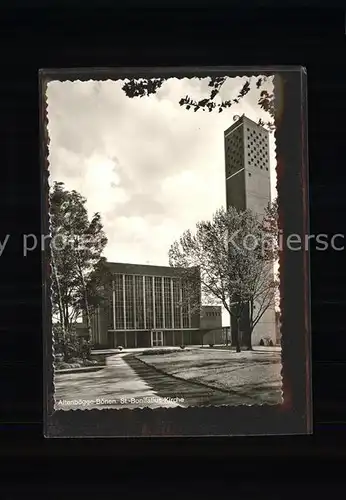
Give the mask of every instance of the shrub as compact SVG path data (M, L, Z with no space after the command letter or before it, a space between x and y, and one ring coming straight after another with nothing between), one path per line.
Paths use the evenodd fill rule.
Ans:
M66 369L70 367L68 363L64 362L58 362L56 363L55 364L55 368L58 370L62 369Z
M90 341L85 339L76 337L76 336L69 333L63 336L61 331L54 331L54 350L56 359L61 359L62 357L64 361L68 363L74 360L78 360L78 362L81 360L90 359L92 345Z
M212 348L214 347L214 344L209 344L209 347Z
M147 350L140 353L139 355L147 356L148 355L156 355L169 354L177 352L177 350L175 349L154 349L152 350Z
M83 359L75 357L73 359L72 357L69 361L69 363L82 363L83 361Z
M94 366L100 364L97 360L85 360L84 362L84 366Z
M59 370L66 369L70 369L79 368L83 366L81 363L71 363L61 362L55 364L55 369Z
M83 360L90 359L91 355L92 345L91 341L86 339L82 339L81 342L81 352L82 358Z
M54 347L56 354L62 354L65 362L69 362L72 359L78 357L81 351L81 348L77 340L70 335L68 335L64 338L59 338L57 342L55 343Z
M79 368L83 366L81 363L77 363L78 362L74 363L69 363L69 367L72 368Z
M260 346L264 346L265 345L264 342L263 338L261 338L259 344Z
M274 345L272 339L270 339L268 344L270 347L274 347L272 346Z

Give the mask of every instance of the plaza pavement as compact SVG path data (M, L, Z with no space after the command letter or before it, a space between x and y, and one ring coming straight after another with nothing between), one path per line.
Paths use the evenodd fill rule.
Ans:
M171 376L162 372L136 358L137 351L107 356L107 367L93 373L85 373L55 374L55 392L56 409L66 410L75 409L112 409L148 407L153 409L159 407L173 408L179 406L210 406L249 404L260 404L269 397L268 401L278 398L274 394L271 381L263 382L254 379L254 373L250 376L245 374L243 368L239 370L233 362L229 372L233 374L235 384L231 383L226 391L221 388L206 386L195 380L184 380L185 376L181 373L183 379ZM217 349L205 349L205 355L209 350L211 358L215 356ZM276 357L280 355L274 351L267 355ZM151 357L150 361L154 361L158 356ZM211 365L208 373L214 372ZM259 352L261 359L265 353ZM236 390L231 390L234 384ZM222 351L218 351L222 357Z
M123 353L107 358L107 366L96 372L89 372L62 374L55 374L55 406L56 410L91 409L113 409L147 407L153 408L158 407L176 407L178 404L158 396L156 392L143 380L136 373L125 361Z

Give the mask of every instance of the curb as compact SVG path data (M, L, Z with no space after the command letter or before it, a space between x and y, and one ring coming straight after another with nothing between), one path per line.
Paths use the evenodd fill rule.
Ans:
M103 356L108 357L106 356L111 356L122 353L119 351L120 352L110 353L93 353L92 351L91 356L92 357Z
M153 369L158 373L165 376L170 377L180 382L186 382L184 383L195 385L217 391L227 394L240 396L244 395L242 393L234 390L229 390L221 388L216 387L199 381L195 381L190 379L184 379L173 374L169 374L161 369L158 368L152 365L136 356L132 356L136 359L149 368Z
M245 349L238 353L236 354L240 354L246 352L251 352L255 354L272 353L280 353L280 355L282 351L278 349L276 350L271 350L269 347L268 350L258 350L260 349L245 350ZM228 352L232 352L236 353L236 351L232 349L212 348L206 348L203 350L215 351Z
M66 369L54 370L55 374L65 374L82 373L95 372L101 370L107 366L105 365L100 365L98 366L85 367L75 368L70 368Z

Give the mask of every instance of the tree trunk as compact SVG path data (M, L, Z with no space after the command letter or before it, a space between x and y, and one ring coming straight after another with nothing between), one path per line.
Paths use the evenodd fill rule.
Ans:
M84 308L88 332L88 335L90 341L91 339L91 319L89 303L88 298L88 294L86 285L83 273L81 267L79 260L77 265L78 265L80 277L81 282L83 291L84 299ZM78 259L79 255L77 258Z
M246 348L246 350L252 350L252 330L251 325L250 327L245 330L247 331L244 331L244 334L242 339L244 348Z
M235 310L234 315L231 316L231 326L232 324L231 332L231 336L232 346L236 346L241 343L240 342L240 338L241 320L241 314L239 317L239 311Z
M66 336L65 324L64 319L63 307L61 295L60 284L56 265L54 255L52 250L51 249L52 268L53 276L55 280L57 289L58 303L59 314L60 322L60 326L62 330L63 336L64 339Z
M70 327L68 311L68 303L65 303L63 306L63 313L64 317L63 317L65 333L70 333Z
M237 310L233 307L233 309L234 313L232 315L230 312L230 326L231 344L232 346L236 346L237 344L238 332L239 328L236 314L237 314ZM232 305L229 306L232 308Z
M238 320L234 319L233 326L231 330L231 341L232 345L236 345L237 343L237 321Z
M236 340L236 352L241 352L240 339L240 317L237 317L237 323Z
M248 314L249 320L246 324L244 331L243 339L243 345L246 349L247 350L252 350L252 333L254 328L253 324L254 304L253 300L250 300L248 304Z
M87 294L86 290L85 289L85 303L86 315L87 325L89 340L91 340L91 320L90 311Z

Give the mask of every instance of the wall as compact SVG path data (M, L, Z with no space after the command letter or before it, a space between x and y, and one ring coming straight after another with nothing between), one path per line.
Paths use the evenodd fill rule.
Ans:
M203 336L203 345L214 344L223 344L222 319L222 310L220 306L202 306L201 310L201 314L200 325L201 331L205 331L205 334Z
M269 132L255 123L251 120L244 118L244 146L245 168L245 179L246 207L254 211L256 214L263 215L265 209L270 201L271 196L270 185L269 143Z
M272 341L275 346L277 342L276 340L277 332L276 320L275 309L276 308L272 307L266 310L261 319L257 324L254 329L252 335L252 345L259 345L261 338L269 337Z
M208 345L210 344L215 345L221 345L225 344L222 328L212 330L207 333L203 336L203 345Z
M168 266L159 266L147 265L124 263L118 263L108 262L107 266L112 273L117 274L122 274L154 276L179 277L182 271L180 268L176 268ZM198 274L198 269L197 267L193 269Z

